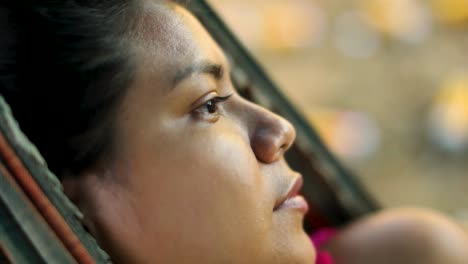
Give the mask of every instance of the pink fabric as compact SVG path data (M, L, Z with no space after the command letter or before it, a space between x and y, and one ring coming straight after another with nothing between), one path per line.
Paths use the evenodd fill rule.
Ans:
M320 248L322 246L330 240L336 234L336 230L335 229L327 228L323 228L325 229L321 229L314 233L310 236L313 243L317 251L316 263L314 264L334 264L332 257L329 253L325 251L321 251Z
M323 252L318 252L316 258L316 264L334 264L334 262L330 254L326 252L322 251Z

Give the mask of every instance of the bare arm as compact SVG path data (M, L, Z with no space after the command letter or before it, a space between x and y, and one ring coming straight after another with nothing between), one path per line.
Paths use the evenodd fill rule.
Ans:
M392 209L363 219L343 229L326 247L334 257L337 264L419 264L468 264L468 237L462 228L446 217L427 210L417 209Z

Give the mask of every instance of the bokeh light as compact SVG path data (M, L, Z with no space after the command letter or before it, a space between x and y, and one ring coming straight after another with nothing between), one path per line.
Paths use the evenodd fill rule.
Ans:
M311 1L305 0L292 0L288 1L268 1L267 4L262 4L262 1L251 2L239 1L226 1L214 2L215 7L222 13L225 14L224 18L228 24L232 27L246 45L257 50L286 51L292 51L313 46L319 45L323 39L326 29L326 16L322 9L318 5Z
M376 53L380 44L380 38L376 31L367 24L362 14L357 11L349 11L338 16L335 26L335 45L340 52L347 56L357 58L366 58L370 57Z
M421 1L413 0L360 0L361 6L368 22L379 31L390 36L406 42L413 43L423 41L429 34L431 32L432 24L430 13L427 7Z
M322 40L326 25L324 12L310 1L293 1L272 1L271 4L265 5L264 9L265 15L264 19L265 33L264 46L269 49L276 50L287 50L297 48L302 48L314 45L318 43Z
M451 24L466 22L468 21L468 0L430 0L435 14L437 18L443 22Z
M340 111L329 109L323 110L310 110L307 115L309 119L315 126L325 143L330 149L334 153L343 159L350 162L359 162L367 159L378 150L380 142L380 132L375 122L366 113L351 111Z
M428 122L429 128L429 133L434 143L443 150L452 153L459 153L467 151L468 147L468 73L463 74L459 74L446 80L442 86L435 99L434 104L431 109Z

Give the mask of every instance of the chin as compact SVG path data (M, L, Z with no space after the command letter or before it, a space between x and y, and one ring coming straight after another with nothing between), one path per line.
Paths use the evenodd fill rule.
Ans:
M290 242L282 242L282 248L278 252L280 256L274 263L281 264L314 264L316 257L316 252L314 247L308 235L303 231L302 234L285 239Z
M316 251L308 235L304 232L301 241L298 245L296 249L294 249L294 253L296 253L297 258L296 262L292 262L290 263L307 264L313 264L315 263L316 255Z

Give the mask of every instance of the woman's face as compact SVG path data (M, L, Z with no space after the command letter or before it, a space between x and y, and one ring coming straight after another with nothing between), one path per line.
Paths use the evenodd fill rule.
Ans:
M233 88L230 78L228 63L222 51L196 19L181 6L147 3L138 34L134 36L138 46L138 59L140 66L134 82L122 104L117 117L116 138L112 156L105 160L101 165L86 172L77 180L71 180L64 184L68 192L75 192L75 199L85 214L85 221L91 231L116 262L130 263L313 263L315 255L310 240L303 230L302 223L306 208L299 196L284 203L285 198L296 195L302 177L288 167L283 155L296 138L294 128L286 120L240 97Z

